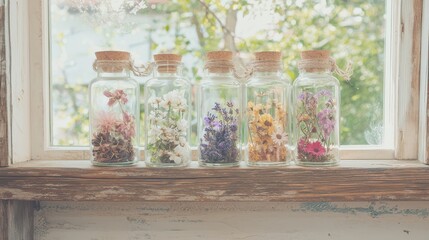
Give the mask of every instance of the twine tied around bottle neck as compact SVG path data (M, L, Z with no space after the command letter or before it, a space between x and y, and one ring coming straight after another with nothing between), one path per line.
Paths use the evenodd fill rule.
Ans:
M242 67L243 71L239 71L241 70L231 61L227 60L207 60L204 66L204 69L208 71L210 73L227 73L231 71L232 71L234 77L241 80L242 79L246 79L252 75L252 73L253 69L251 68Z
M282 68L282 63L281 61L273 60L259 60L249 64L248 68L252 73L257 72L276 72L281 70Z
M171 73L169 74L176 73L182 71L183 67L183 63L181 61L169 60L159 60L152 63L153 67L153 70L155 70L159 73Z
M335 59L331 57L327 58L317 58L305 59L299 60L298 64L298 68L300 71L305 70L303 71L313 72L320 71L326 69L327 69L331 72L336 74L347 81L349 81L353 73L353 67L351 62L349 60L347 63L344 70L339 67L336 63Z
M135 75L140 77L147 76L152 73L154 67L152 63L149 63L145 65L143 64L139 66L136 66L132 60L100 60L96 59L93 64L93 67L94 71L99 71L100 69L105 72L119 72L123 70L123 69L131 71Z

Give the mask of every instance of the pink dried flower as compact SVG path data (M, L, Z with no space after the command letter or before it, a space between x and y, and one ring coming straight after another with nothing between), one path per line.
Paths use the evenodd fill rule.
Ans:
M130 139L135 136L135 128L134 117L125 112L123 114L123 121L118 123L116 126L118 132L126 139Z
M303 139L300 139L299 143L298 144L298 151L301 152L305 152L305 150L307 146L308 142Z
M327 108L325 109L324 109L317 114L318 120L318 122L323 132L325 140L326 139L327 139L335 127L335 122L334 113L331 109Z
M100 132L105 132L103 133L114 131L116 126L119 121L118 120L115 116L113 116L115 115L105 111L101 111L95 119L95 123Z
M109 98L108 105L108 106L112 106L117 102L121 102L119 103L125 104L128 102L127 95L123 90L117 89L119 90L115 90L113 93L107 90L103 92L104 95Z
M317 142L309 143L307 144L305 148L305 151L312 155L317 157L322 156L324 155L326 151L325 149L319 141L315 141Z

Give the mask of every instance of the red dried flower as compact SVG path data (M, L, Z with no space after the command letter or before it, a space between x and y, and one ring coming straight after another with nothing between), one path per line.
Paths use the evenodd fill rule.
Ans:
M324 155L326 151L325 149L319 141L315 141L317 142L309 143L307 144L305 148L305 151L314 156L319 157L317 156L322 156Z

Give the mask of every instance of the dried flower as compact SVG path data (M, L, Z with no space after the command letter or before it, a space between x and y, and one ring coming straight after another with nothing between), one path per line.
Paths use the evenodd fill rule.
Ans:
M331 148L331 135L334 130L336 125L335 112L335 102L332 98L332 92L328 90L324 89L315 93L307 91L300 93L297 98L299 102L297 115L298 127L301 136L298 145L298 158L302 161L310 161L319 162L328 161L333 157L329 152Z
M284 120L285 112L283 106L275 101L267 98L264 105L260 104L255 104L251 101L247 102L248 108L247 110L249 134L248 145L249 153L248 157L250 162L257 162L261 161L276 162L286 161L286 152L287 154L285 143L287 143L287 136L284 130L285 118Z
M325 109L324 109L317 114L318 121L320 128L321 128L324 135L324 139L327 139L331 133L334 129L335 125L334 117L332 109L327 108Z
M231 163L238 162L239 150L237 146L238 136L238 116L239 110L235 108L233 102L227 102L225 108L218 103L215 103L214 107L209 111L204 119L204 134L200 144L200 153L202 161L206 163Z
M190 157L189 150L189 146L187 145L184 146L178 145L173 149L173 152L170 152L168 153L170 157L169 159L175 163L176 164L180 164L186 159Z
M123 112L123 121L118 123L116 126L117 129L120 134L126 139L130 139L134 137L135 135L135 129L134 116L132 116L125 112Z
M280 127L276 129L276 130L272 135L272 139L275 144L280 145L286 144L288 140L288 138L285 132Z
M299 123L300 122L302 121L306 121L310 120L310 116L308 114L304 114L302 115L298 118Z
M169 92L162 97L162 101L160 102L160 106L166 109L173 108L178 110L187 107L186 100L184 97L184 91L182 90L174 90Z
M273 126L273 119L271 115L266 113L262 115L261 116L260 121L262 124L264 126L270 129L272 129L269 127Z
M92 152L95 162L112 163L129 162L134 160L135 154L133 143L135 135L135 125L134 116L126 112L124 106L128 101L126 93L122 89L118 89L112 92L106 90L103 93L108 99L107 105L112 108L118 103L118 107L122 114L122 119L118 118L114 110L104 111L99 112L96 117L94 123L96 127L91 141L92 145Z
M121 136L115 137L111 133L107 132L96 132L93 136L91 143L92 143L92 153L95 161L103 163L112 163L129 162L134 160L135 154L134 148L131 140L126 140L120 137Z
M95 118L95 124L100 132L105 132L103 133L114 131L116 126L119 121L115 116L113 113L111 113L104 111L100 111Z
M317 97L315 98L326 97L332 98L332 94L331 91L324 89L318 92L313 96Z
M117 102L121 102L119 103L125 104L128 102L127 95L123 90L118 89L113 92L113 93L107 90L103 92L104 95L109 98L107 105L111 107Z
M148 100L152 107L159 107L159 105L163 100L161 98L157 97L153 97Z
M149 161L154 164L177 164L179 165L190 159L190 150L186 139L188 127L188 121L186 120L187 112L187 102L185 96L184 98L185 92L182 90L173 90L160 97L153 97L149 99L150 108L148 106L148 140L146 148L150 160Z
M308 153L312 155L317 157L322 156L325 154L325 149L319 141L315 141L317 142L309 143L307 144L305 150Z

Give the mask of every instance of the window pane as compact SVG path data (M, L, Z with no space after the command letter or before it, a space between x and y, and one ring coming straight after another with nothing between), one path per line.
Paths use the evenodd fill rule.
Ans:
M296 66L300 51L308 49L330 49L339 66L344 66L348 60L353 63L354 73L349 83L341 79L342 90L341 109L341 143L345 145L377 145L383 142L384 123L383 110L384 89L383 78L385 62L384 52L386 24L386 12L385 1L379 0L342 0L320 1L309 0L293 1L270 1L258 0L248 1L150 0L146 2L125 0L51 0L50 4L51 128L51 145L70 146L81 146L88 145L88 118L87 85L96 75L92 68L94 57L93 51L115 49L130 51L137 63L148 62L153 54L161 52L172 51L182 54L189 78L194 82L201 79L204 53L211 50L226 49L240 52L241 62L247 63L250 52L266 50L282 50L286 73L294 80L298 74ZM142 93L145 78L136 78L142 85ZM196 143L195 134L192 141Z

